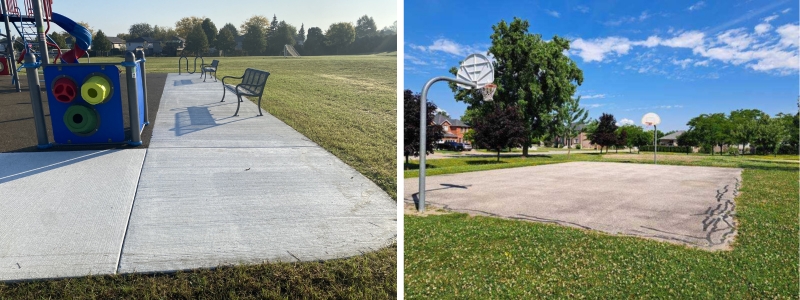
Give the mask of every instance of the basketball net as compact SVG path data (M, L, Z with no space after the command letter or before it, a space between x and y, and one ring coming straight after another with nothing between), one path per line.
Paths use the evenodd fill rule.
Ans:
M491 83L484 85L480 90L484 101L492 101L497 87L497 85L492 83Z

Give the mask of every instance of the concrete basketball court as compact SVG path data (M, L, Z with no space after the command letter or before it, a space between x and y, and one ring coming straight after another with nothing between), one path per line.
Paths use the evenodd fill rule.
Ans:
M236 97L228 93L225 102L218 102L222 96L222 83L197 79L200 74L168 74L157 114L149 147L119 150L41 152L37 153L0 153L0 234L0 280L20 280L138 272L164 272L245 263L311 261L354 256L390 245L396 238L396 203L374 183L321 147L268 113L258 117L258 107L250 101L242 102L238 117L232 116L236 108Z
M571 162L557 164L426 177L426 203L454 211L557 224L618 234L637 236L712 250L727 250L736 233L734 198L741 183L741 168L726 168L595 162ZM404 182L406 203L417 201L418 178L408 178Z

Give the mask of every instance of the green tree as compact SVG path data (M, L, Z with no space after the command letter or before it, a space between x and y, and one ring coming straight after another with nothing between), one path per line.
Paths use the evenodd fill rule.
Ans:
M730 125L729 130L730 130L729 135L732 142L739 144L742 148L742 153L744 145L754 143L759 120L769 116L761 110L753 109L739 109L731 112L729 116Z
M523 144L523 156L527 156L532 137L540 137L551 131L552 112L572 97L577 87L583 80L583 74L574 61L564 54L569 48L569 41L555 35L550 41L544 41L540 35L528 33L529 22L516 18L509 24L504 21L492 26L493 32L491 36L492 44L488 51L494 58L495 79L494 83L498 85L494 98L495 102L517 105L521 110L529 136ZM451 83L450 87L454 91L456 100L468 103L468 109L481 109L482 98L474 91L462 89ZM458 69L454 67L449 71L455 75Z
M317 27L311 27L308 31L308 35L306 41L304 45L305 55L321 55L325 54L326 37L321 29Z
M418 93L414 93L410 90L404 90L404 155L406 159L406 164L408 164L409 156L419 156L420 143L420 113L421 95ZM434 113L437 108L435 104L428 102L426 107L427 111L427 115L428 125L426 129L426 153L433 154L436 142L444 137L444 132L441 125L434 124L432 121L434 117Z
M203 30L201 25L197 25L192 32L191 31L187 37L184 52L199 55L208 51L209 46L207 38Z
M601 154L602 152L602 148L606 146L606 152L608 152L608 146L616 145L617 137L616 131L617 129L616 121L613 115L604 113L601 116L597 127L594 131L589 137L593 144L596 144L600 146Z
M295 40L296 43L302 43L304 42L306 38L306 34L303 23L301 23L301 27L299 30Z
M54 32L50 34L50 37L53 41L57 45L62 49L66 49L66 36L68 36L68 34L66 33L62 33Z
M677 141L680 146L695 147L699 146L701 145L700 140L700 138L695 130L691 129L683 133L682 135L678 136Z
M150 24L146 23L138 23L131 25L129 28L129 38L133 39L141 37L151 37L153 34L153 29Z
M107 55L107 52L111 50L111 44L104 32L102 30L98 30L96 35L95 37L92 41L92 49L99 52L104 53Z
M294 38L296 34L296 29L294 26L290 25L283 21L280 21L276 28L276 30L268 39L268 45L272 45L270 54L275 55L281 55L283 51L285 45L294 45L295 43Z
M170 27L165 27L156 25L153 27L152 38L153 38L160 41L168 42L178 35L178 34L174 29Z
M346 22L337 23L331 24L328 30L325 34L327 45L335 49L336 49L336 54L340 54L343 50L355 40L355 29L351 23Z
M368 16L369 15L364 15L357 20L355 30L356 34L356 38L362 38L374 35L377 31L377 27L375 22L373 18Z
M262 34L266 34L268 32L270 24L269 19L264 16L260 15L254 15L249 18L240 26L240 30L239 35L246 35L250 28L255 28L251 26L254 26L260 28Z
M189 17L185 17L176 22L175 26L175 30L178 36L188 39L188 35L193 31L195 27L202 25L204 18L194 16Z
M263 30L260 26L256 24L252 24L247 29L242 41L242 47L250 56L261 55L265 50L267 45L266 38L265 34Z
M723 145L731 140L729 133L730 133L730 123L724 113L716 113L712 114L703 114L690 120L687 124L691 130L695 131L698 141L702 147L710 149L712 155L714 155L713 147L716 146L722 147Z
M239 32L236 26L231 23L227 23L222 27L228 29L234 37L235 38L239 36Z
M639 148L639 147L653 143L652 142L652 136L650 136L644 131L642 127L636 125L630 124L620 126L617 131L624 131L626 134L626 138L624 146L626 146L629 148L629 152L632 152L632 148L635 147Z
M205 18L201 24L201 27L207 38L208 43L209 47L213 47L216 48L216 38L217 32L218 34L217 28L214 23L209 19L211 18Z
M615 153L618 153L618 149L627 145L628 141L628 135L627 131L623 130L619 130L619 128L618 128L616 134L617 132L617 135L615 143Z
M219 32L218 36L216 37L217 49L222 51L226 55L235 50L236 44L235 38L228 27L223 27Z
M781 119L776 117L777 118L769 118L759 123L757 134L757 140L763 147L764 154L766 154L768 149L772 149L773 154L777 155L781 145L784 141L788 139L788 132L786 127L783 123Z
M507 105L504 109L502 103L495 103L493 109L489 110L487 114L475 119L472 127L475 132L474 136L476 144L480 147L497 151L497 162L500 158L500 151L505 148L518 147L523 143L528 135L524 120L518 108L513 105Z
M580 134L588 118L588 111L580 106L580 96L576 98L571 98L561 106L557 108L555 116L555 122L554 126L556 135L562 137L567 141L566 145L568 149L568 158L570 157L571 149L571 142L573 138Z

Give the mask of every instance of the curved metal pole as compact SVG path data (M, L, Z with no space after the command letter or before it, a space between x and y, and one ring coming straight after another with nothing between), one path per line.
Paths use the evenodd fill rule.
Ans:
M420 158L419 171L419 184L418 203L417 210L420 212L424 212L425 208L425 181L426 159L426 143L427 119L427 94L431 85L439 81L448 81L473 87L474 88L478 87L476 83L442 76L443 77L436 77L429 80L424 86L422 92L420 104L420 139L419 154Z
M179 75L181 75L181 63L183 59L186 59L186 71L188 74L188 57L184 56L181 56L179 59L179 65L178 67L179 71Z

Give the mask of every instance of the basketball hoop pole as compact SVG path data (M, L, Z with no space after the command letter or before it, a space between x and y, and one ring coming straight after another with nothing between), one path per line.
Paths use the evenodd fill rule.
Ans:
M424 86L421 97L420 106L420 137L419 154L420 158L419 169L419 189L417 210L420 212L424 212L425 208L425 181L426 159L426 146L427 116L427 94L430 87L435 83L441 81L448 81L476 88L479 86L476 83L468 81L446 77L441 76L430 79Z
M654 164L658 165L657 164L657 125L654 125Z

